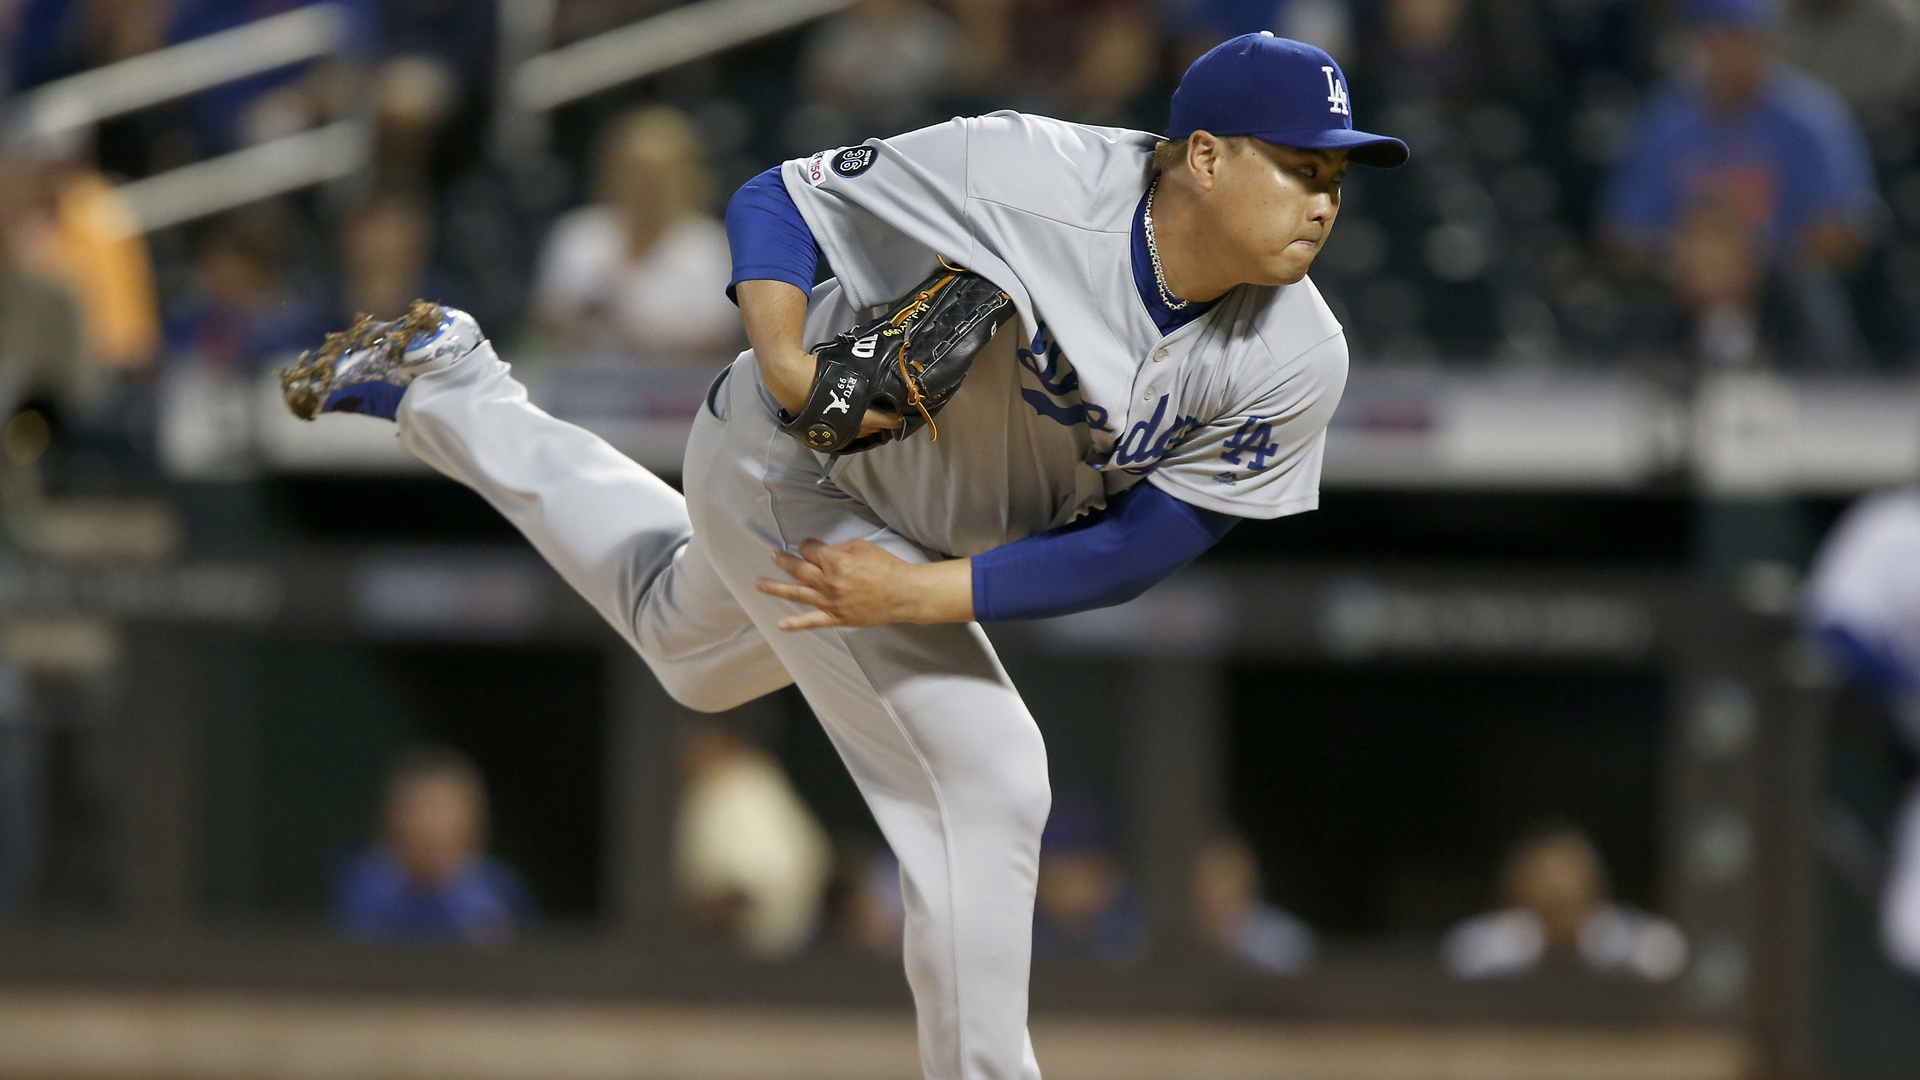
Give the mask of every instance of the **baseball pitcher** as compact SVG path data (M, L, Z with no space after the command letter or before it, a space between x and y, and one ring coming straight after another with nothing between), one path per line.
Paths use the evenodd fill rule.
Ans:
M1329 238L1347 165L1398 166L1405 144L1352 129L1348 84L1327 53L1268 33L1224 42L1193 64L1174 95L1166 137L1000 111L788 162L742 187L727 210L737 299L751 346L715 380L690 432L680 494L594 435L536 409L470 317L426 302L392 324L363 319L284 376L295 413L360 412L396 419L402 447L490 500L641 654L674 698L697 710L722 711L796 682L827 730L900 862L906 910L904 954L928 1080L1038 1080L1025 1022L1038 844L1051 800L1042 737L977 623L1056 615L1124 602L1192 560L1243 518L1273 518L1316 508L1326 426L1343 389L1348 355L1341 328L1305 274ZM813 286L822 257L833 277Z

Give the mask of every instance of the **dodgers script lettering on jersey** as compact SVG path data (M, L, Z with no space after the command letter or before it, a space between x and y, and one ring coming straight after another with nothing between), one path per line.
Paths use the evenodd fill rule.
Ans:
M1000 111L788 162L782 177L831 264L839 299L854 313L892 301L920 280L941 258L981 273L1012 295L1022 317L1018 394L1026 424L1074 428L1080 437L1069 443L1036 435L1033 445L1074 446L1079 457L1052 450L1039 461L1007 460L996 467L1046 471L1049 490L1072 489L1068 474L1091 467L1103 478L1092 500L1144 480L1193 505L1248 518L1272 518L1317 507L1326 426L1343 390L1348 356L1342 329L1309 279L1284 287L1240 286L1202 317L1163 336L1138 296L1131 266L1131 222L1152 174L1154 135ZM896 491L928 490L935 478L902 476L871 486ZM899 453L900 468L929 468L929 457ZM1335 111L1347 108L1345 88L1334 82L1328 97ZM887 470L886 446L862 469Z

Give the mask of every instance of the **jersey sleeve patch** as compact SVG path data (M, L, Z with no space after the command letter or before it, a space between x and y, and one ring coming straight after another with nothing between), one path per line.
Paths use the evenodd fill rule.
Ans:
M871 168L877 159L877 150L868 144L818 152L804 160L803 173L810 186L819 187L830 174L845 177L857 176Z
M841 149L832 158L832 172L843 177L852 177L864 172L872 166L876 159L876 151L872 146L863 145Z

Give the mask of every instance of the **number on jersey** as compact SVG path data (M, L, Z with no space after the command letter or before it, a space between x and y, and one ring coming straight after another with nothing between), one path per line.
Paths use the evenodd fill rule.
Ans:
M1252 459L1245 465L1249 472L1261 472L1270 466L1270 460L1281 452L1274 442L1271 432L1272 425L1265 418L1254 416L1248 418L1223 444L1222 460L1236 466L1242 465L1244 457Z

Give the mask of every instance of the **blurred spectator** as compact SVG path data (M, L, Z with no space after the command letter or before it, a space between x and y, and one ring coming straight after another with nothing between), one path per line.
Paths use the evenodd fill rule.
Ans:
M1160 47L1150 10L1142 0L956 0L952 8L960 33L956 80L977 96L980 109L1014 107L1081 122L1128 123L1126 108L1154 75Z
M1320 47L1345 67L1353 61L1353 12L1348 0L1187 0L1172 6L1167 19L1174 28L1177 70L1182 71L1207 50L1229 38L1264 30Z
M613 123L603 137L598 170L597 202L561 215L549 232L536 274L534 304L536 317L575 351L623 353L666 364L712 361L732 351L741 335L738 313L725 295L732 268L724 226L707 212L711 186L697 135L684 113L667 106L639 110Z
M126 369L144 366L153 356L161 341L161 325L153 272L146 240L130 208L100 172L75 158L45 163L28 182L40 186L43 209L21 240L23 259L38 272L67 286L80 306L88 345L94 357L107 366Z
M149 51L162 44L173 6L170 0L28 0L19 9L7 63L12 88L19 90Z
M838 873L835 935L839 940L881 957L896 958L901 954L904 922L904 898L899 863L890 850L883 848L876 852L860 848L844 853Z
M470 0L384 0L379 4L380 40L387 57L380 78L379 124L383 146L380 161L384 183L398 182L402 163L443 184L480 163L488 141L496 73L499 20L495 4L478 7ZM409 151L405 157L390 153L385 145L390 141Z
M1750 224L1725 199L1703 198L1687 210L1674 237L1669 270L1677 293L1695 315L1696 351L1711 366L1729 368L1753 364L1761 350L1760 303L1766 267Z
M697 927L730 938L750 954L768 958L789 955L806 945L817 927L821 903L832 869L832 850L825 833L790 784L777 761L722 720L701 718L686 734L682 755L684 785L675 826L676 887Z
M1779 38L1785 59L1838 91L1856 110L1913 106L1920 86L1920 10L1902 0L1789 0Z
M1195 855L1193 867L1193 904L1199 937L1206 948L1215 955L1269 973L1291 975L1304 971L1314 962L1315 944L1313 931L1297 918L1261 898L1258 866L1250 847L1237 836L1219 836L1206 843Z
M1383 101L1417 103L1430 107L1460 101L1478 90L1489 65L1468 23L1468 0L1387 0L1379 7L1378 24L1368 36L1370 44L1361 57L1368 77L1363 84Z
M1039 960L1069 960L1124 967L1143 959L1148 943L1144 919L1137 897L1128 887L1120 862L1109 845L1105 816L1100 807L1089 799L1071 795L1056 797L1042 839L1034 924L1034 959Z
M287 287L282 264L286 224L272 204L262 204L226 214L202 228L194 261L192 291L167 321L167 350L171 358L221 370L250 374L288 355L313 346L332 327Z
M99 389L102 374L88 356L78 307L67 288L31 270L20 249L33 246L39 227L33 195L38 168L21 162L0 160L0 418L12 417L19 406L31 397L47 396L62 408L85 408Z
M1186 0L1172 5L1166 18L1175 28L1175 62L1181 71L1222 40L1268 31L1318 46L1343 65L1354 62L1354 10L1347 0Z
M349 23L349 49L332 58L293 65L226 83L198 94L193 100L194 125L201 153L210 156L296 132L341 114L361 81L354 70L371 50L378 28L375 0L328 0L345 12ZM251 22L303 7L320 0L174 0L172 17L167 26L167 43L176 44L237 28Z
M429 54L409 54L388 59L377 72L375 109L376 145L374 160L377 186L392 189L427 187L439 133L460 105L463 92L458 72L443 58Z
M1904 740L1920 750L1920 488L1870 494L1848 510L1822 545L1808 583L1806 619L1857 678L1884 693L1895 706ZM1882 939L1889 959L1907 971L1920 976L1920 784L1909 789L1897 815L1882 902Z
M1508 907L1461 922L1448 932L1443 943L1444 966L1458 979L1480 979L1525 975L1550 962L1577 963L1589 971L1658 982L1673 978L1684 966L1688 949L1680 930L1668 920L1612 902L1601 856L1582 832L1569 828L1555 828L1520 843L1509 855L1500 887Z
M1852 318L1834 275L1852 268L1863 251L1875 188L1863 138L1840 98L1822 84L1777 62L1776 20L1766 0L1691 0L1688 9L1695 76L1663 89L1641 117L1635 138L1611 176L1602 218L1608 237L1628 257L1650 264L1668 263L1682 226L1704 201L1728 206L1754 235L1754 246L1782 278L1800 326L1801 347L1818 365L1843 366L1858 352Z
M499 20L491 5L477 5L471 0L381 0L378 6L379 29L382 46L392 58L428 57L443 61L455 78L462 96L485 97L494 78L495 51Z
M1015 0L953 0L947 7L954 17L957 34L956 57L952 70L956 86L977 92L984 98L997 96L1003 99L1016 87L1010 18Z
M443 747L420 747L400 756L389 771L385 806L385 838L355 859L341 880L336 899L337 918L346 935L367 940L424 939L452 940L478 946L500 945L513 938L532 921L536 909L524 884L511 867L485 854L488 828L486 788L479 770L463 755Z
M1125 110L1153 76L1159 48L1155 25L1144 3L1133 0L1020 0L1013 9L1014 59L1023 72L1036 73L1043 95L1039 105L1052 104L1047 113L1087 123L1128 124L1131 119Z
M803 84L814 103L839 110L843 124L853 133L853 140L889 135L920 126L928 120L928 103L950 82L956 35L948 18L919 0L860 0L852 8L821 21L807 36L802 53Z
M428 208L421 200L399 192L375 195L347 216L342 231L343 317L366 313L382 319L397 318L405 313L415 298L427 298L461 307L459 300L430 265L433 236Z

